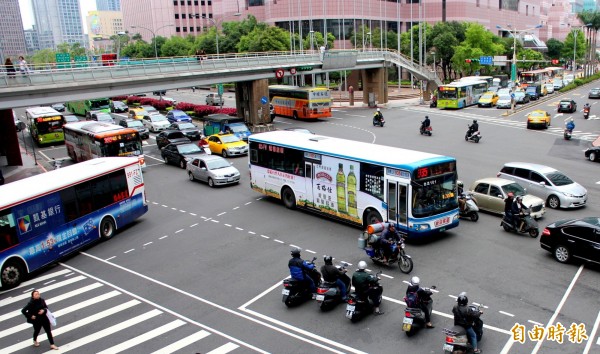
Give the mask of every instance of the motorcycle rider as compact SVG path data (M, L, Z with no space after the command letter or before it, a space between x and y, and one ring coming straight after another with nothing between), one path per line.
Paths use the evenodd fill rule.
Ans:
M432 302L431 297L431 293L420 287L420 278L416 276L412 277L409 285L406 291L407 297L411 293L416 293L419 308L423 311L425 315L426 327L430 329L435 327L431 322Z
M321 268L321 272L323 279L327 282L335 282L339 288L341 296L343 301L347 301L347 290L345 282L341 278L345 277L346 269L341 270L334 266L332 262L332 256L324 255L324 264Z
M428 116L425 116L425 118L423 122L422 120L421 131L425 131L430 125L430 120Z
M585 114L586 110L587 111L588 115L591 109L591 105L588 103L586 103L583 108Z
M471 135L475 132L479 130L477 120L473 120L472 124L470 125L467 133L467 137L471 137Z
M566 124L566 128L571 134L575 128L575 124L573 118L570 118L568 122Z
M391 244L400 241L401 237L393 223L390 223L388 227L384 229L379 239L378 244L379 247L382 251L384 259L383 260L384 263L387 263L389 258L392 256L391 251Z
M513 192L509 192L504 202L505 203L504 212L507 219L515 228L514 216L513 213L514 193Z
M383 118L383 114L381 112L380 108L377 108L377 109L374 115L374 119L380 124Z
M369 299L373 302L375 316L384 314L379 307L383 290L382 287L372 287L372 284L376 282L377 278L373 275L366 272L367 263L361 260L358 264L358 269L354 273L352 277L352 284L354 287L356 293L361 300L366 301Z
M527 207L522 204L522 196L517 196L516 200L514 202L512 207L512 211L514 219L513 225L514 225L516 229L520 231L523 223L521 217L520 218L521 212ZM522 221L519 224L518 221Z
M468 307L468 299L465 293L461 293L457 299L457 305L454 306L452 311L454 315L454 325L463 327L466 331L470 342L473 347L473 353L481 353L481 349L478 349L477 342L477 336L473 328L473 323L479 316L482 312L476 313Z
M463 212L465 211L466 203L466 199L464 193L464 185L462 181L458 181L457 184L457 191L458 197L459 209L462 213Z
M290 270L290 274L292 279L302 282L306 286L310 287L311 293L316 293L316 287L312 278L307 273L311 271L315 268L315 265L307 262L301 259L301 250L297 247L292 247L291 252L292 258L288 261L288 266Z

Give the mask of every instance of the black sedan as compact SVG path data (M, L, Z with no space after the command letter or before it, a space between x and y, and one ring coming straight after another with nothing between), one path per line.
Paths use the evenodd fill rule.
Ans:
M179 121L181 122L175 122L171 124L168 128L169 129L182 131L181 132L188 138L193 141L200 140L201 136L199 129L192 123L188 122L183 122Z
M65 107L63 103L54 103L56 104L52 104L51 107L52 108L59 112L64 112L66 108Z
M128 112L129 108L124 102L120 101L111 101L109 105L111 113L117 113Z
M592 146L585 151L585 157L591 161L593 162L596 161L600 161L600 146Z
M518 91L514 93L514 95L516 104L522 104L529 103L530 101L530 96L525 93L526 92L520 91Z
M196 144L188 142L189 143L179 143L169 144L164 147L161 151L161 156L166 164L170 164L169 163L178 165L180 168L185 169L188 162L195 158L200 156L207 155L204 149L200 148Z
M600 98L600 88L593 88L589 91L588 98Z
M543 231L540 240L540 244L542 248L552 253L557 261L562 263L566 263L575 258L600 264L600 217L587 217L585 218L564 220L555 222L547 226Z
M191 142L181 131L175 130L165 130L161 132L156 136L156 142L159 149L161 149L169 144L176 143Z
M558 113L565 112L569 113L573 113L577 111L577 105L575 101L571 99L562 99L559 103L557 109Z

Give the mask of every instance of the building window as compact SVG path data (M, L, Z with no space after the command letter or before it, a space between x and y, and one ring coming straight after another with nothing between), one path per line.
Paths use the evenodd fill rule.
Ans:
M178 1L176 0L173 1L174 6L177 6L178 5Z
M212 1L210 0L208 0L207 3L208 6L211 6L212 5Z
M248 0L248 6L252 7L253 6L264 6L264 0Z
M194 27L190 27L189 30L190 32L194 32Z
M480 7L480 0L476 0L476 7Z
M180 5L185 5L185 1L184 0L180 0Z
M179 19L179 14L175 14L175 19Z
M194 1L194 5L198 6L196 5L198 5L198 1L196 0Z
M183 32L187 32L187 27L182 27L183 31Z
M519 5L519 0L499 0L499 9L503 10L518 11Z
M175 28L176 32L179 32L177 33L181 32L180 29L180 27L177 27Z
M203 0L200 2L201 6L204 6L205 5L205 1Z
M529 12L529 5L526 5L526 16L528 16Z
M201 31L201 27L199 26L196 27L196 32L200 32Z

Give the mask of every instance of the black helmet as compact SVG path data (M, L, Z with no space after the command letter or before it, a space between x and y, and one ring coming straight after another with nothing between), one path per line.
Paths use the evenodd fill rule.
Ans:
M464 294L464 292L460 294L457 299L457 302L459 306L466 306L468 303L468 299L465 292Z
M477 123L477 120L475 119L474 118L473 123Z
M292 247L291 250L291 255L295 257L299 257L301 252L301 249L297 247Z
M324 258L324 263L328 265L332 265L332 256L325 255Z
M429 119L429 117L427 116L425 116L425 119Z

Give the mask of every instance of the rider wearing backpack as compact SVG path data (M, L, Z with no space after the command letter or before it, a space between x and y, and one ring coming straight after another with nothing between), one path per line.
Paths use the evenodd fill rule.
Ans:
M425 316L426 328L434 328L434 326L431 322L431 315L433 308L433 302L431 298L432 292L424 289L419 286L420 282L419 276L412 277L409 285L406 291L406 296L404 299L408 307L413 308L419 308L423 311Z

